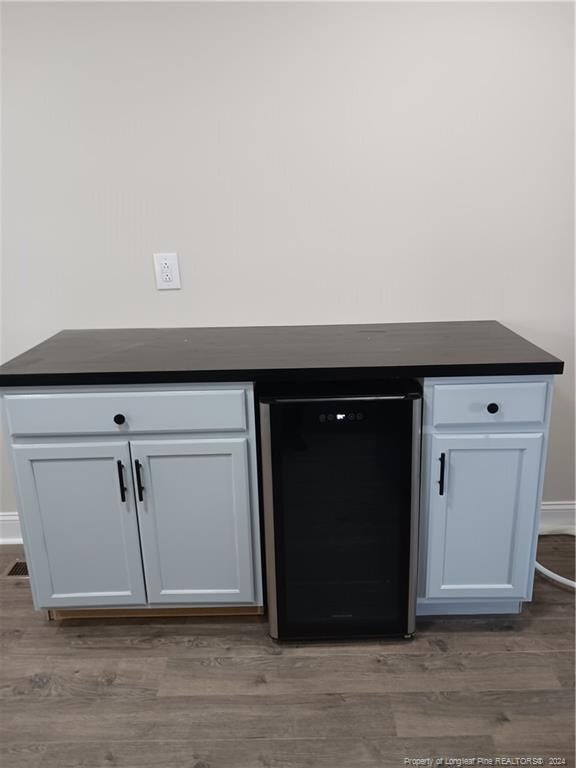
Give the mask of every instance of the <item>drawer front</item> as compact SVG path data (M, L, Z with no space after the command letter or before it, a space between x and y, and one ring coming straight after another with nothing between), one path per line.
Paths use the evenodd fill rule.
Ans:
M9 430L12 435L70 434L123 434L149 432L190 432L241 431L246 430L246 392L242 389L231 390L112 393L90 393L39 395L10 395L5 398ZM126 420L121 424L116 424L114 416L123 416Z
M505 424L521 423L532 424L541 424L545 421L547 386L547 382L526 382L522 383L435 385L432 408L432 422L434 426Z

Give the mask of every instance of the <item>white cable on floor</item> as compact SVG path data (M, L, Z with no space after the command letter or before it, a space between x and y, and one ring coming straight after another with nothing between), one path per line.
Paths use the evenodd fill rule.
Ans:
M576 589L576 581L563 577L542 566L537 560L535 563L535 569L547 578L564 586ZM564 527L559 527L540 534L541 535L575 535L573 526L566 526Z

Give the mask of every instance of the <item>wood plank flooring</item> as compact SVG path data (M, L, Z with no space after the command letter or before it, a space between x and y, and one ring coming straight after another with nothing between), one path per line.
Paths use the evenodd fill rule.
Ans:
M295 768L367 768L405 766L408 758L485 758L538 758L563 758L565 766L574 766L574 594L537 577L533 601L520 616L465 617L420 620L413 642L395 641L278 645L268 637L266 623L258 618L187 618L48 622L44 614L33 612L27 579L0 577L0 767L5 768ZM558 536L540 539L540 561L565 575L574 574L574 545L572 537ZM22 552L19 547L0 547L0 574Z

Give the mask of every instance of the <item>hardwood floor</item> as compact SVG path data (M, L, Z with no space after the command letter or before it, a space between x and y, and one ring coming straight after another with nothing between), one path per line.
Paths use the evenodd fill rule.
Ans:
M574 766L574 598L571 592L537 578L533 600L518 617L421 619L414 641L278 645L268 637L265 622L257 618L187 618L48 622L44 614L33 612L27 579L0 578L2 668L0 672L0 766L8 768L102 768L107 765L134 768L369 768L407 765L406 758L485 758L537 758L564 758L566 766ZM574 579L574 540L564 535L540 539L540 561ZM0 574L21 552L20 547L0 547Z

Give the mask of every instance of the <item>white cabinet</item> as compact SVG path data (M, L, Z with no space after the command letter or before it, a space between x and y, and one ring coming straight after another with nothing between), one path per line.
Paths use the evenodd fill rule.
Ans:
M538 484L543 437L542 433L516 434L490 434L434 435L431 442L432 464L436 463L438 479L433 481L429 499L429 533L426 595L433 598L507 597L525 599L530 596L531 555L534 520L537 512Z
M95 443L16 445L13 450L21 502L20 512L27 534L27 552L37 605L42 607L136 605L144 605L146 600L139 545L137 517L131 480L129 446L125 441Z
M76 388L4 394L5 420L10 433L19 500L19 510L36 608L54 608L165 605L262 605L253 389L249 384L202 385L170 390L100 388L97 392Z
M422 490L418 614L519 612L522 600L531 599L549 419L552 384L550 377L487 378L478 379L429 379L425 380L422 453Z
M247 438L209 439L132 441L131 446L137 489L139 518L148 597L151 603L222 603L249 602L254 599L254 584Z
M38 390L5 390L2 396L16 474L20 513L36 608L167 605L262 606L254 392L248 383L161 387L57 387ZM418 614L509 612L520 610L521 602L531 597L553 378L542 376L425 379L422 433L422 487ZM444 486L440 494L441 456L444 464Z

